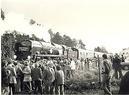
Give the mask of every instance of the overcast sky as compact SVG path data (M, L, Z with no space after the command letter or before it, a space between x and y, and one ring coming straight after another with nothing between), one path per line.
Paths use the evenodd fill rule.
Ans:
M92 49L96 46L104 46L109 50L114 52L123 49L121 48L125 48L129 47L129 0L2 0L2 7L3 9L6 13L13 12L17 14L23 14L25 17L32 18L38 22L44 25L44 26L52 28L53 31L63 33L61 34L66 34L72 37L73 38L82 39L83 41L86 45L88 49Z

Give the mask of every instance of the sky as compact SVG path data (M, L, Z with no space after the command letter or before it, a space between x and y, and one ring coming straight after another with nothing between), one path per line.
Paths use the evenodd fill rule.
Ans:
M73 38L80 39L86 44L86 48L91 49L92 49L97 46L102 46L106 47L108 51L113 52L117 52L123 49L124 48L128 48L129 46L129 36L128 38L129 30L129 0L2 0L1 5L6 14L12 12L16 14L20 14L24 15L24 17L28 18L32 18L37 22L43 24L43 26L49 28L49 27L55 32L61 32L59 33L68 35ZM41 34L37 32L36 34Z

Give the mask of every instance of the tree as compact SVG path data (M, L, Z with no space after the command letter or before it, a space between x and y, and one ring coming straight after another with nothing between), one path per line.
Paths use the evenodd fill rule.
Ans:
M101 52L101 48L99 46L95 48L94 47L94 51L99 52Z
M101 47L103 53L108 53L108 52L105 47Z
M15 40L14 36L10 33L6 33L2 35L1 38L1 47L2 55L2 59L7 58L13 58L14 50L14 46Z
M49 29L48 32L49 33L51 38L51 43L52 41L52 40L55 34L53 33L52 29Z
M100 47L98 46L93 50L97 52L108 53L108 52L105 47Z
M32 34L32 38L31 39L36 41L40 41L41 40L37 37L36 36L35 34Z
M10 34L14 34L13 35L15 39L18 35L21 35L15 30Z
M58 31L55 35L54 33L54 37L50 40L54 43L59 44L63 44L63 39L59 32Z
M67 35L63 35L63 44L69 47L73 47L74 46L73 43L72 39L68 36Z
M63 35L63 38L58 31L55 35L55 33L53 33L52 29L49 29L48 31L51 37L51 41L52 43L61 44L65 45L69 47L77 47L78 43L79 44L79 48L85 49L85 44L81 41L83 40L79 40L79 42L74 38L75 39L71 39L71 37L67 35Z
M73 47L77 47L77 41L75 38L73 39L72 40Z
M83 40L79 40L79 44L78 42L79 46L79 48L83 49L87 49L85 47L85 44L81 41Z

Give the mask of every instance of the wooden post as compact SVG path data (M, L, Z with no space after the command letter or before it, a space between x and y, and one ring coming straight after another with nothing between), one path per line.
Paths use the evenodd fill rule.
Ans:
M101 77L100 64L100 59L98 54L97 58L98 60L98 64L99 76L99 83L101 87Z
M88 69L89 71L89 59L87 57L87 61L86 59Z

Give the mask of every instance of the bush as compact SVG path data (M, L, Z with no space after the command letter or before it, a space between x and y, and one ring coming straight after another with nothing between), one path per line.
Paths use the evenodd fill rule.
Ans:
M83 90L92 89L96 89L98 86L98 74L96 70L96 72L94 71L75 71L75 72L74 76L70 79L66 81L65 82L65 89L67 90L71 90L75 92L82 92Z

